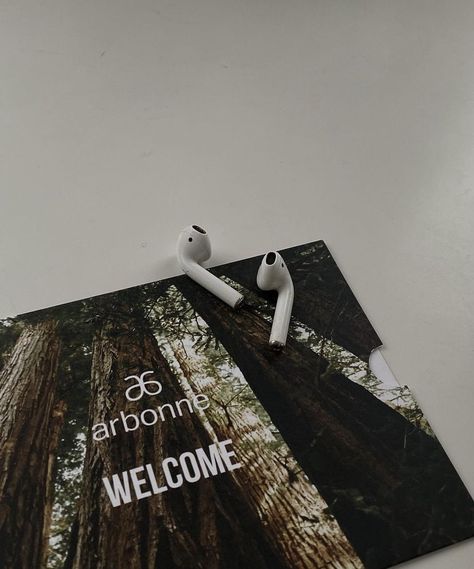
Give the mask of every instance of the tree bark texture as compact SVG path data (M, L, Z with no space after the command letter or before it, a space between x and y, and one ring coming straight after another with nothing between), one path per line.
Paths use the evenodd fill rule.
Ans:
M43 559L43 534L45 526L49 479L49 452L54 421L53 410L60 343L57 333L57 323L50 319L33 325L26 325L17 342L0 376L0 569L35 569L40 567Z
M276 353L266 347L271 326L249 308L233 311L189 279L182 277L174 283L209 326L236 363L311 481L318 489L366 566L379 569L469 537L473 534L473 501L439 443L412 425L397 412L339 373L333 373L325 360L297 342L290 340L284 352Z
M204 393L211 399L211 405L205 413L214 432L221 441L230 438L244 467L233 472L235 479L245 492L244 496L251 508L258 512L268 536L277 546L292 569L313 569L318 566L333 569L362 569L362 563L334 518L326 515L327 505L290 454L278 452L275 438L256 413L238 401L238 396L226 402L219 399L219 377L201 377L181 347L175 345L173 352L182 372L194 393Z
M101 479L134 467L151 463L157 475L159 485L165 484L160 468L163 458L207 446L212 442L197 415L184 413L183 417L158 423L151 427L142 426L135 431L126 433L120 431L115 437L98 442L88 439L84 470L84 481L77 522L66 566L75 569L235 569L245 567L260 569L288 569L275 548L266 538L258 516L246 506L239 488L228 473L192 484L186 483L180 488L113 508L103 487ZM121 308L122 318L118 311L103 324L94 339L92 370L92 394L90 408L90 425L118 416L121 411L137 414L143 409L177 401L185 396L149 329L128 317L126 309ZM139 374L151 369L164 388L159 396L145 397L133 403L124 396L127 385L122 379L132 374Z

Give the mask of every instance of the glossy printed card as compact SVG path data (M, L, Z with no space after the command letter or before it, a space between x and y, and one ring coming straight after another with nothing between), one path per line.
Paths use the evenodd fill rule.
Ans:
M281 251L294 281L295 300L287 347L281 354L267 349L275 296L257 289L255 277L261 256L220 266L211 271L245 294L246 304L235 312L184 275L35 312L0 323L0 569L360 569L381 569L473 536L474 532L474 503L407 387L382 382L369 370L369 356L381 343L322 240Z

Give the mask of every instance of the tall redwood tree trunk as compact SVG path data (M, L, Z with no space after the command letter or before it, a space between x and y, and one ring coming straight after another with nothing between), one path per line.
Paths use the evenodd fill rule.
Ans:
M50 427L46 487L43 532L43 539L42 554L41 569L47 569L49 553L49 545L51 537L51 529L54 501L54 479L57 456L57 452L63 427L64 419L67 409L65 401L59 400L55 405L52 411L52 418Z
M219 392L220 377L208 374L203 377L187 358L181 347L175 346L173 352L181 370L194 392L207 394L213 403L205 413L212 428L220 440L231 439L235 450L245 466L232 473L245 492L245 497L251 508L258 512L265 525L266 532L276 544L292 569L313 569L318 566L333 569L362 569L362 564L336 521L324 515L327 505L292 457L286 455L282 456L276 448L276 440L260 418L236 397L227 403L220 401Z
M43 557L44 537L48 497L51 432L54 421L53 410L60 343L56 330L56 322L48 320L34 325L26 325L18 340L12 353L0 375L0 568L5 569L36 569L40 567Z
M84 470L84 479L77 524L66 566L75 569L176 569L180 568L213 569L236 569L244 567L259 569L289 569L280 558L275 547L267 541L256 513L247 508L238 488L229 473L185 484L179 488L113 508L101 480L131 468L151 463L157 475L159 485L165 485L160 466L163 459L169 456L178 457L182 452L208 446L212 442L198 416L184 411L185 415L126 433L119 426L117 436L98 442L88 439ZM120 411L138 414L141 410L184 399L185 395L147 326L130 315L124 304L109 309L109 316L94 339L92 370L92 395L90 407L90 426L119 416ZM164 388L159 396L145 396L137 402L127 401L124 390L131 385L123 381L127 376L152 370Z
M439 443L412 425L398 413L374 397L366 390L338 373L332 373L325 360L297 342L290 341L283 353L271 352L267 347L270 325L249 309L232 310L190 280L184 278L174 282L220 340L240 369L305 471L327 502L349 539L367 567L385 567L470 536L473 530L473 502Z

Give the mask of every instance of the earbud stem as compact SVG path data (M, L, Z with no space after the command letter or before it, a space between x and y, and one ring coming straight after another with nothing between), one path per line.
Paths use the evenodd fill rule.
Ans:
M205 269L197 263L193 262L187 262L181 266L185 273L192 279L234 309L239 307L242 303L244 299L243 295L239 293L220 279Z
M290 281L286 287L279 292L278 298L274 314L270 337L269 344L273 349L278 350L282 349L286 344L294 297L294 290L293 283Z

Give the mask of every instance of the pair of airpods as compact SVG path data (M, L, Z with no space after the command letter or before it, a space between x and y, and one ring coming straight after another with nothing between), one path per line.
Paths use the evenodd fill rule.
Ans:
M206 231L197 225L191 225L182 230L179 236L177 246L177 255L180 266L186 275L234 309L240 307L244 300L244 296L200 265L211 257L211 246L209 237ZM294 295L293 283L287 267L279 252L271 251L264 256L257 273L257 284L260 289L266 291L274 290L279 294L274 314L269 343L270 348L278 351L285 347L291 315Z

